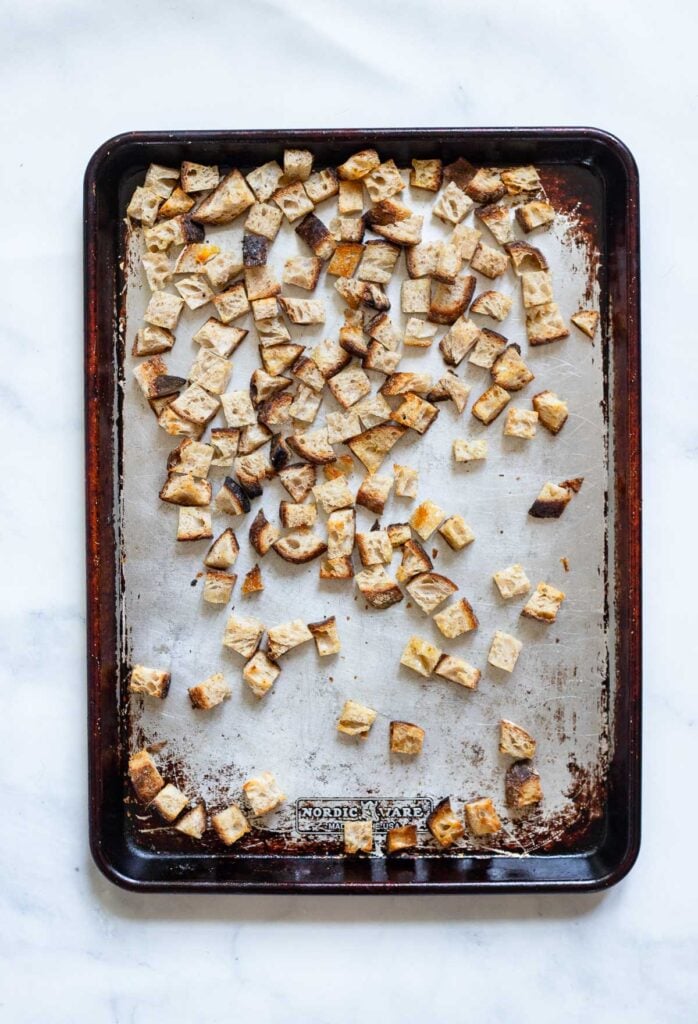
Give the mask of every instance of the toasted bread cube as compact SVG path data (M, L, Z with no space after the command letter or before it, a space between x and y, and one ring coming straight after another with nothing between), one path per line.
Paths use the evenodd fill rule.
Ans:
M173 244L178 245L190 242L199 242L204 240L204 230L200 225L193 223L190 216L178 216L159 223L152 227L144 229L144 236L146 247L150 252L159 251L165 251Z
M474 203L452 180L441 193L433 209L434 215L443 221L455 225L461 222L473 208Z
M429 393L433 387L432 375L428 373L402 372L397 372L390 375L381 387L380 394L392 397L412 393L423 396Z
M386 423L392 414L392 410L381 394L376 394L362 399L352 407L352 411L358 415L365 429L368 429Z
M206 829L207 824L205 808L202 802L182 816L174 827L177 831L194 839L201 839Z
M133 356L148 356L160 354L169 350L174 346L175 338L171 331L150 325L146 325L137 332L132 351Z
M465 815L468 827L474 836L483 836L495 834L501 830L501 821L490 798L482 798L465 804Z
M531 588L530 582L526 575L525 571L520 564L513 564L493 574L493 579L503 599L507 600L513 597L525 595Z
M350 556L342 556L337 558L328 558L323 560L320 566L319 575L319 579L334 580L342 580L351 579L355 576L352 561Z
M503 433L504 435L523 439L533 439L536 434L536 428L538 420L538 413L531 410L513 408L508 410Z
M332 560L351 555L354 546L355 536L355 512L350 507L330 513L327 523L328 545L328 557Z
M410 279L430 279L436 270L441 250L441 243L437 241L423 242L411 247L406 250L406 266Z
M367 353L363 360L362 364L365 369L369 369L389 375L395 372L401 358L400 352L387 350L378 342L374 340L368 346Z
M362 569L355 577L356 584L363 597L370 606L379 610L383 610L403 600L403 595L397 584L387 573L382 565L375 565Z
M179 395L171 405L171 410L181 417L201 426L205 425L217 412L221 403L218 397L212 395L198 384L194 383Z
M275 661L282 656L301 644L312 640L312 634L306 625L301 619L296 619L268 629L267 653L270 658Z
M160 327L170 330L175 330L185 301L178 296L164 291L154 291L150 299L144 317L145 322L153 326Z
M410 524L414 531L424 540L428 540L432 534L443 521L445 517L445 513L440 507L430 500L426 500L419 505L414 511L410 519Z
M186 214L195 206L195 200L189 196L180 187L175 187L169 196L160 207L158 214L158 219L171 218Z
M242 282L238 282L228 289L214 296L212 300L221 321L226 324L248 312L250 308L245 286Z
M430 159L424 160L412 159L412 170L410 173L410 184L412 187L437 192L441 186L443 174L442 165L442 161L438 159Z
M227 251L221 252L206 262L204 266L204 271L212 286L216 288L224 288L243 271L242 249L240 244L235 251Z
M361 261L364 250L363 244L350 242L341 242L336 247L327 268L327 273L332 276L351 278Z
M243 678L254 694L259 699L263 698L272 687L281 672L278 666L271 661L263 651L258 650L246 664L243 670Z
M327 546L323 540L306 527L294 531L276 541L273 546L276 553L284 560L290 563L298 565L311 561L325 554Z
M406 585L406 589L411 597L424 613L429 615L441 604L457 590L458 586L445 576L432 572L426 572L412 578Z
M169 671L152 668L137 664L132 667L129 679L128 689L130 693L141 694L160 699L164 699L168 693L172 676Z
M133 220L139 221L145 226L150 227L155 224L159 209L162 203L162 199L157 192L150 188L137 186L127 208L127 216Z
M534 379L534 375L521 357L520 348L517 344L511 344L497 358L492 365L491 372L495 384L510 391L519 391Z
M474 404L471 410L472 414L485 425L488 425L498 417L510 400L511 396L505 389L495 383L482 394Z
M418 542L407 538L402 548L402 561L396 575L399 582L404 583L416 576L427 572L433 568L432 561Z
M505 195L506 189L502 181L499 170L495 168L480 168L470 180L465 188L466 194L479 204L495 203Z
M323 466L323 474L326 480L333 480L340 476L347 477L351 475L354 471L355 467L351 454L345 454L338 457L334 463ZM328 438L331 433L331 423L338 421L330 418L332 417L341 417L346 423L350 422L358 424L358 418L352 412L344 414L340 413L332 414L328 414ZM355 432L353 430L349 436L353 436ZM349 429L345 427L346 433Z
M454 324L457 319L464 314L472 298L475 286L475 278L471 275L465 275L456 279L452 284L437 283L432 288L429 312L429 318L433 323L442 324Z
M541 188L541 182L536 168L530 164L525 166L511 168L501 171L501 179L505 186L509 195L517 196L523 193L533 193L538 192Z
M344 845L344 850L345 854L352 854L363 853L370 854L373 849L373 826L370 820L364 821L345 821L343 825Z
M475 345L469 357L469 362L479 367L490 369L498 357L507 348L507 339L496 332L483 328L480 332Z
M232 596L233 589L237 579L237 575L227 573L223 571L211 569L205 573L205 579L203 593L203 600L211 604L225 604L229 602Z
M371 318L364 328L371 338L377 341L387 349L393 351L399 349L400 337L392 321L386 312L381 312L376 316Z
M230 428L239 428L256 424L257 420L255 411L248 390L236 390L222 395L221 402L226 422Z
M559 518L572 498L573 490L562 485L557 485L551 482L546 482L528 512L529 515L535 518Z
M332 616L322 621L314 623L308 623L308 627L314 638L318 654L323 657L339 653L341 649L341 643L338 635L335 616Z
M220 247L207 243L194 243L185 246L177 258L174 267L174 274L186 274L203 275L208 261L220 253Z
M191 439L185 438L170 452L167 462L168 471L176 473L189 473L195 477L206 478L208 474L214 452L212 445L200 443Z
M139 801L144 804L150 803L164 787L165 783L150 753L144 748L129 757L128 769L129 777Z
M550 391L543 391L532 397L532 404L538 415L540 423L551 433L557 434L565 423L568 417L568 405L554 393Z
M402 246L412 246L422 242L423 216L412 215L407 218L388 224L375 224L371 229L377 234L389 241Z
M528 272L548 270L548 263L541 250L523 241L506 243L505 247L511 259L514 271L519 277Z
M255 564L248 572L245 577L242 587L242 596L248 596L249 594L261 592L265 589L259 565Z
M400 248L387 241L373 240L366 243L357 272L357 280L366 281L384 285L390 281L396 264L400 254Z
M466 599L462 598L434 615L434 621L442 634L449 639L453 639L478 627L479 623L471 605Z
M393 411L392 419L396 422L415 431L422 436L432 424L439 414L438 408L431 403L412 393L408 393L398 408Z
M523 645L518 639L502 631L495 631L488 655L488 662L495 667L511 673L515 666Z
M304 183L305 191L314 204L318 204L339 193L339 183L336 171L332 168L326 168L310 175Z
M283 159L283 168L284 176L288 182L294 182L296 181L303 182L307 181L311 174L313 159L312 153L308 150L296 149L285 149Z
M451 366L458 366L463 359L473 347L479 339L481 332L477 325L468 319L461 316L454 321L450 329L440 341L439 346L445 362Z
M233 804L211 817L211 823L219 838L227 846L232 845L250 831L249 823L240 809L237 805Z
M441 657L441 651L431 643L417 636L411 636L407 643L400 658L400 663L425 677L429 677L436 667Z
M286 501L281 501L279 510L281 523L285 528L294 529L309 528L314 525L317 517L317 510L315 505L309 505L299 504Z
M337 730L347 735L366 737L369 733L372 726L377 716L377 712L370 708L352 700L347 700L343 706L337 724Z
M406 850L412 849L417 846L417 826L413 824L409 824L387 830L386 839L386 853L391 854L396 854Z
M422 750L425 733L424 729L411 723L400 721L390 721L390 752L408 755L418 755Z
M212 350L218 355L225 358L231 354L248 334L247 330L225 325L220 321L211 317L194 335L192 340L204 347Z
M417 313L425 314L429 312L431 283L428 277L413 279L405 279L401 286L401 311L406 314Z
M373 170L379 167L380 163L380 159L376 151L371 149L367 149L358 152L349 158L341 165L337 169L338 174L341 179L348 180L357 180L362 179Z
M330 390L335 398L343 408L347 409L371 392L371 382L367 375L360 367L350 366L329 378L327 383Z
M458 413L462 413L466 407L468 398L471 390L471 386L467 384L452 371L450 371L442 377L438 383L439 394L451 399L456 407Z
M431 346L437 332L437 326L421 319L413 317L409 319L405 329L404 342L405 346L410 347L414 347L427 348Z
M512 243L515 239L509 208L503 205L495 204L482 207L477 211L476 216L485 223L488 228L497 241L501 244Z
M546 225L552 222L555 218L555 212L553 206L544 201L534 200L515 208L516 218L523 230L527 233L535 229Z
M269 772L262 772L259 776L248 779L241 787L254 816L262 816L277 810L286 800L286 796L281 790L273 774Z
M170 504L205 507L211 503L212 486L209 482L199 479L189 474L182 474L170 473L159 494L160 499Z
M535 755L536 747L536 742L530 734L521 727L508 720L502 719L500 723L500 732L499 749L500 753L507 754L518 759L529 759Z
M252 311L254 320L267 322L278 317L279 308L277 298L273 296L267 298L255 300L251 303Z
M270 198L273 202L277 204L288 221L292 223L307 214L313 212L314 204L307 194L301 182L296 181L288 185L277 189Z
M481 674L479 669L475 668L463 659L451 655L443 654L440 659L435 669L435 674L454 682L468 689L477 689Z
M325 339L313 348L310 354L310 358L317 366L324 379L327 379L337 374L351 362L351 355L343 350L339 344L331 339Z
M264 631L263 623L253 618L243 618L231 615L227 622L223 639L223 645L248 659L252 657L257 649Z
M362 481L356 496L356 504L366 508L378 515L382 515L393 483L393 477L371 474Z
M336 245L335 240L323 222L312 213L308 213L296 229L296 233L311 249L317 257L324 261L332 258Z
M187 796L172 784L166 784L159 792L152 802L152 806L155 808L163 819L168 822L173 822L185 808L189 802Z
M565 598L565 594L551 585L541 581L527 603L522 610L521 614L526 617L535 619L542 622L550 623L555 621L560 607Z
M529 343L533 345L547 344L569 336L569 330L555 301L549 303L535 306L526 310L526 327Z
M307 461L317 465L321 465L335 461L336 455L327 438L327 428L322 428L318 430L292 434L287 440L292 449L300 456Z
M309 257L295 256L285 261L282 277L283 283L293 285L309 291L314 290L318 282L323 262L316 256Z
M511 765L505 775L505 797L507 805L512 808L518 810L541 802L543 798L540 776L526 761L518 761Z
M386 529L393 548L402 548L411 538L411 531L408 523L394 523L388 525Z
M238 515L247 513L250 509L250 502L249 497L237 481L230 477L226 477L214 501L215 506L218 511L232 515Z
M485 316L489 316L498 321L503 321L510 313L513 301L511 297L495 290L490 290L482 293L475 299L471 307L470 312Z
M455 226L451 237L451 244L457 248L462 260L467 262L471 260L478 246L482 233L477 229L461 223Z
M316 481L316 470L314 465L297 463L285 467L279 471L278 476L282 484L294 500L298 502L303 502L310 492Z
M331 220L330 225L331 235L335 242L350 242L357 243L362 241L365 234L366 226L363 217L342 216Z
M284 172L276 161L270 161L258 167L247 175L246 179L253 191L259 203L265 203L273 194L277 189Z
M363 188L360 181L339 181L338 213L345 215L363 211Z
M507 269L509 262L509 257L504 253L481 242L480 242L471 259L470 264L471 268L491 279L501 276Z
M231 696L232 692L221 673L215 673L201 683L189 688L188 692L192 707L196 709L209 710L220 704Z
M280 297L279 301L284 311L293 324L312 324L325 322L325 305L323 300L315 299L294 299L286 297Z
M439 803L427 819L427 827L441 847L446 848L450 847L464 836L465 830L464 824L457 816L452 809L450 799L446 798Z
M203 432L204 425L196 424L180 416L172 410L171 404L167 404L160 411L155 410L158 417L158 425L167 433L172 436L187 436L198 440ZM161 399L160 401L169 401L169 399Z
M147 252L140 258L145 272L149 288L154 292L164 290L165 286L172 280L173 272L169 259L165 253L157 252L151 253Z
M372 202L376 203L389 198L404 190L405 184L399 170L391 158L373 169L363 177L364 184Z
M432 275L433 279L448 284L452 284L456 279L461 269L462 259L459 248L454 245L442 241L439 250L435 268Z
M394 464L393 469L395 477L395 495L401 497L406 497L411 499L416 498L418 491L418 479L419 475L417 470L411 467L398 464Z
M599 313L595 310L580 310L570 317L571 321L586 335L593 340L597 330L599 319Z
M397 441L403 436L407 428L396 424L386 423L369 428L362 433L353 438L348 439L347 444L353 453L363 464L370 473L374 473L378 470L384 459Z
M458 463L468 463L474 461L480 461L487 459L488 449L487 439L481 439L470 441L463 439L455 439L452 444L452 449L454 461Z
M523 306L527 309L553 302L553 294L552 279L549 271L537 270L535 271L526 271L520 274Z
M204 564L209 568L225 570L231 567L236 561L239 551L239 545L234 532L231 528L226 528L213 543L204 559Z
M463 518L458 514L454 514L443 522L439 527L439 532L444 538L453 550L460 550L475 540L475 535Z
M255 196L238 170L234 169L225 176L214 191L208 196L203 201L191 215L194 221L204 224L221 225L230 223L255 202Z
M232 362L221 357L209 348L201 347L189 373L190 382L198 384L213 395L221 395L227 387L232 373Z
M187 193L205 191L216 188L220 180L220 174L217 166L208 166L183 160L180 171L180 178L183 191Z
M185 542L209 539L213 536L212 525L212 519L210 511L195 507L180 506L178 513L177 541Z
M373 530L369 532L360 532L356 534L356 544L362 564L367 567L388 564L392 561L393 549L387 530Z
M354 503L354 496L347 483L346 477L341 475L336 478L313 487L313 494L317 503L321 505L324 512L328 515L338 510L351 507Z

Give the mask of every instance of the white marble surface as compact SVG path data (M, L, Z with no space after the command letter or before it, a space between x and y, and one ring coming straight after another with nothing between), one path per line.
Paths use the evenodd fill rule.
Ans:
M0 1L0 195L3 209L0 414L2 429L2 693L0 760L4 787L0 855L0 1018L10 1024L144 1024L198 1020L213 1024L247 1015L264 1024L342 1024L371 1018L408 1023L435 1019L501 1021L693 1022L698 1018L695 774L695 499L698 492L698 437L694 394L698 356L690 310L696 301L695 216L691 205L698 151L695 129L695 9L681 3L613 2L513 4L412 3L181 3L25 2ZM139 896L117 891L90 863L86 840L82 441L81 179L85 163L100 141L129 128L480 124L596 124L619 134L637 155L642 177L644 328L646 655L644 836L639 862L625 883L603 896L381 899Z

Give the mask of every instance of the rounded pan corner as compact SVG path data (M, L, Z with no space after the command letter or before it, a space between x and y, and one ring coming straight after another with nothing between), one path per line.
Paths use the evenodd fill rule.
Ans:
M609 154L615 161L619 161L622 166L629 184L637 188L639 180L639 170L637 161L630 147L617 135L605 129L591 126L581 129L587 139L592 140Z
M140 136L139 132L124 132L115 135L104 141L94 152L87 163L84 176L84 184L86 190L94 187L97 181L108 168L111 161L125 149L138 143Z
M597 877L593 878L587 888L587 892L600 892L608 890L624 880L634 867L639 857L641 845L641 834L639 825L629 834L627 843L616 860L611 862L610 866L606 863L604 871L599 873Z
M142 891L148 887L147 885L127 871L119 862L120 858L119 851L112 850L108 851L103 844L102 838L94 827L90 829L89 846L92 859L95 865L103 876L115 886L126 891L134 892Z

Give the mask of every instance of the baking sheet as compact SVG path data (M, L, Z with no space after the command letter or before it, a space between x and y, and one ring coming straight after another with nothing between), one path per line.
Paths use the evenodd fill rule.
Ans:
M424 438L403 438L386 460L414 465L420 472L419 501L430 497L451 513L460 512L475 531L476 541L462 552L452 552L437 534L425 548L435 549L434 568L453 579L479 615L479 630L453 641L445 640L430 619L406 600L383 613L366 607L353 583L319 582L318 563L291 567L270 553L261 562L266 591L247 599L239 596L243 574L258 560L247 539L247 527L259 506L275 521L284 490L273 480L245 519L214 515L214 534L232 524L242 548L235 569L240 578L229 610L202 602L201 561L208 543L176 543L177 509L159 501L168 452L178 443L159 429L132 376L133 357L126 355L123 387L121 545L124 584L122 630L124 660L169 667L174 680L166 702L130 701L130 746L167 742L159 756L169 779L213 808L238 799L243 780L263 769L274 771L289 799L283 810L263 820L264 832L298 849L316 850L318 841L338 839L344 817L371 815L377 831L405 820L422 822L433 804L448 794L455 802L491 795L505 822L502 834L484 841L467 840L447 857L483 849L514 853L544 848L572 829L583 808L599 807L607 757L609 652L606 545L607 437L602 349L572 327L569 339L536 349L527 347L513 271L493 284L479 275L476 293L492 286L516 296L513 312L502 325L474 315L473 319L518 341L537 379L513 397L511 405L529 407L531 394L549 388L568 400L571 418L557 438L540 429L531 443L502 437L504 415L487 428L470 416L471 402L489 385L489 373L464 362L457 371L473 388L467 410L459 417L452 403L440 403L440 416ZM298 616L310 622L335 614L343 646L340 656L320 659L310 643L284 657L281 677L265 700L257 702L241 679L243 660L220 645L229 611L276 624ZM594 277L597 258L571 209L549 231L528 236L546 255L553 273L556 298L566 319L580 306L599 303ZM545 799L539 810L518 820L508 817L503 800L504 759L497 753L498 721L505 716L534 734ZM491 572L518 560L534 584L545 579L568 594L556 623L548 626L519 618L524 600L501 601L492 583ZM413 632L480 667L484 675L473 693L437 677L425 680L398 664L403 646ZM131 232L124 268L126 352L142 319L149 292L139 264L140 231ZM525 513L543 483L583 475L585 484L559 521L535 521ZM174 350L164 357L172 373L185 376L199 348L189 339L211 313L207 308L182 314ZM189 707L186 688L221 670L233 687L233 698L211 712L197 712ZM396 718L415 722L427 729L423 755L408 761L388 753L388 722ZM350 697L378 710L378 718L367 741L343 737L334 728L341 705ZM306 346L337 335L344 305L322 276L316 295L325 299L328 321L322 326L289 328ZM495 629L515 633L525 644L511 677L486 664L487 651ZM458 467L451 461L452 438L487 436L490 451L486 463ZM232 388L246 387L258 360L254 329L233 356ZM446 370L437 346L443 327L430 351L405 349L399 370L429 370L437 379ZM424 239L446 237L449 230L430 214L432 195L408 188L404 200L425 218ZM308 251L286 223L271 248L270 263L279 276L286 256ZM405 274L402 256L388 290L393 320L400 329L408 318L400 312L399 285ZM416 503L390 495L382 523L406 521ZM134 810L136 828L156 846L166 831L151 816ZM207 231L207 239L224 247L241 236L240 224ZM358 508L357 529L369 529L376 516ZM326 394L316 425L337 404ZM316 212L327 221L334 212L332 199ZM212 469L213 492L226 471ZM357 488L362 476L358 464L350 484ZM383 376L369 373L378 388ZM432 849L425 833L423 853Z

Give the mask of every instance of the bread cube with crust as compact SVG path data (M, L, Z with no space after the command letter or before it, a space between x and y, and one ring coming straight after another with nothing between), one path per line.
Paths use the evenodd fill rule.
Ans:
M238 346L247 335L248 330L226 325L215 318L210 318L194 335L192 340L204 347L210 349L223 358L227 358Z
M552 205L545 201L537 200L533 200L516 208L516 218L524 232L528 233L533 230L551 223L555 218L555 211Z
M431 643L417 636L411 636L408 641L401 655L400 663L427 678L433 673L441 657L441 651Z
M172 784L167 784L160 791L152 802L152 806L160 815L163 819L169 823L173 822L181 813L189 802L188 797Z
M292 256L285 261L282 277L282 282L310 291L314 290L318 282L322 266L321 258L314 256L310 257Z
M445 517L444 511L435 503L428 499L421 503L414 511L410 519L410 524L413 530L420 536L422 540L428 540L432 534L443 521Z
M210 511L201 508L180 506L178 512L177 542L184 542L195 541L203 539L209 539L213 536L212 527L212 519Z
M400 405L393 411L392 419L396 422L415 431L421 435L425 433L440 413L437 407L414 393L407 393Z
M325 168L310 175L304 183L305 190L312 202L316 205L339 193L339 183L336 171L332 168Z
M409 580L432 569L433 565L431 560L422 546L411 538L407 538L402 547L402 559L401 564L397 571L397 578L400 583L404 583Z
M487 439L478 439L470 441L463 439L455 439L452 444L452 450L455 463L469 463L475 461L481 461L487 459L488 449Z
M523 645L517 638L502 631L495 631L488 655L488 662L493 666L509 673L514 669Z
M231 697L232 691L221 673L215 673L199 684L189 688L188 692L192 707L196 709L210 710Z
M472 530L465 521L462 516L458 514L454 514L446 519L439 527L439 532L444 538L452 550L460 550L474 541L475 536Z
M462 260L467 262L471 260L478 246L482 233L477 229L461 223L454 226L450 241L452 245L456 247L460 255Z
M401 306L402 312L407 314L418 313L424 314L428 313L430 305L430 295L431 283L428 277L405 279L401 286Z
M474 202L458 186L455 182L451 181L443 190L433 208L434 215L445 222L455 225L461 222L473 208Z
M528 309L553 302L553 295L552 278L550 272L545 270L524 271L520 275L523 306Z
M559 518L572 498L573 494L579 492L584 478L575 478L557 485L551 482L544 484L534 503L528 511L529 515L535 518Z
M242 596L245 597L251 594L261 592L265 589L259 565L255 564L246 574L242 586Z
M158 212L158 220L173 218L189 213L195 204L195 200L189 196L179 187L175 187L169 196L163 203Z
M346 700L343 706L336 727L339 732L348 735L366 738L377 716L377 712L372 709L353 700Z
M250 826L244 814L237 805L233 804L212 816L211 823L219 839L227 846L232 845L250 831Z
M243 229L250 234L243 237L243 256L245 248L245 238L252 236L262 237L268 241L274 241L279 231L283 218L282 212L278 206L267 203L257 203L250 207ZM262 263L266 263L267 252L261 249L259 254L264 256ZM245 263L245 265L260 265L262 264Z
M479 204L487 204L496 202L506 194L506 188L502 181L499 169L495 168L479 168L465 187L466 194Z
M273 194L279 186L280 181L283 176L283 170L276 161L270 161L254 169L245 178L253 191L258 202L265 203Z
M500 722L499 752L519 759L529 759L535 755L536 747L536 741L528 732L518 725L503 718Z
M439 159L424 159L426 160L412 159L412 169L410 173L410 184L412 187L426 190L433 192L437 192L441 186L443 175L442 161Z
M411 467L399 464L394 464L393 469L395 477L395 495L401 497L416 498L418 490L418 483L419 475L417 470Z
M137 331L132 350L132 354L137 357L157 355L170 350L174 346L175 340L174 334L168 329L147 325Z
M501 171L501 179L506 188L509 195L516 196L528 193L537 193L542 187L539 175L537 169L531 165L526 165L517 167L508 168Z
M402 548L411 538L411 531L408 523L394 523L388 525L386 529L393 548Z
M403 851L415 848L418 840L417 833L417 826L413 824L408 824L387 830L386 839L386 853L390 855L399 853Z
M176 328L184 303L184 299L171 293L162 291L155 291L151 296L144 317L146 323L156 327L164 328L172 331Z
M211 284L215 288L225 288L236 277L241 273L243 269L241 245L239 243L235 251L222 251L206 262L204 266L204 271Z
M500 322L507 318L511 310L513 302L512 297L496 290L487 290L476 297L471 306L470 312L485 316L488 316Z
M487 227L497 241L501 244L512 243L515 239L510 211L507 206L498 204L492 204L479 208L476 215Z
M380 159L377 152L372 149L365 149L354 154L336 169L341 180L359 180L364 178L372 171L379 167L380 163Z
M519 391L534 379L534 375L521 356L520 348L516 343L508 346L494 362L491 369L491 375L496 385L509 391Z
M505 273L509 264L509 258L507 254L503 253L499 250L480 242L477 247L470 261L470 267L482 274L487 278L494 279Z
M569 318L584 334L586 334L592 341L596 333L599 321L599 313L595 310L579 310Z
M313 493L315 500L322 508L325 513L329 514L338 510L352 507L355 499L353 494L349 487L345 476L341 475L336 478L317 485L313 487Z
M346 508L330 513L327 523L328 544L327 557L332 560L351 555L354 546L355 536L355 511L351 508Z
M210 504L212 492L212 485L207 481L199 479L190 474L184 474L170 473L159 494L161 500L170 504L201 507L205 507Z
M441 574L433 572L426 572L413 577L405 586L410 596L425 614L430 614L459 588L455 583Z
M480 799L466 803L464 808L466 821L469 829L472 834L479 837L495 834L501 830L501 822L491 798L480 798Z
M508 768L505 778L505 797L507 805L513 809L518 810L540 803L543 798L540 776L538 772L532 767L528 761L517 761Z
M464 660L455 656L444 654L440 659L435 669L435 674L454 682L468 689L477 689L481 674L479 669L474 667Z
M546 582L540 582L521 612L522 616L535 619L545 623L555 622L560 607L565 598L566 594Z
M277 810L286 800L286 796L281 790L272 772L264 771L258 776L250 778L243 784L242 790L254 816L262 816Z
M328 656L339 653L341 649L341 643L338 634L335 615L319 622L312 623L308 623L308 627L314 638L318 654L322 657Z
M157 767L155 762L148 750L144 748L130 756L128 766L129 777L139 802L146 804L150 803L165 786L165 782Z
M212 301L217 310L218 316L223 323L227 324L248 312L250 308L248 297L243 282L239 282L214 296Z
M368 509L378 515L382 515L389 495L393 485L393 477L370 474L362 482L356 494L356 504Z
M461 598L434 615L434 621L442 634L449 639L454 639L477 628L479 623L471 605L465 598Z
M255 202L255 196L238 170L234 169L223 178L213 192L207 196L191 215L192 220L203 224L222 225L230 223Z
M194 839L201 839L207 827L206 811L203 803L200 803L184 814L174 826L177 831Z
M350 855L361 853L371 854L373 848L373 828L371 820L354 821L348 820L343 823L344 853Z
M308 213L295 230L299 237L307 244L317 257L324 261L331 259L336 247L336 242L330 232L322 221L312 213Z
M465 313L472 298L475 286L475 278L471 275L465 275L457 278L451 284L437 283L432 286L431 298L428 317L433 323L442 324L452 324Z
M141 186L137 186L133 193L126 212L128 217L132 220L138 221L146 227L152 227L155 223L163 198L153 189Z
M357 272L357 280L380 284L387 284L391 279L396 264L400 254L400 248L390 242L381 240L371 240L365 244L361 260Z
M218 167L214 165L210 166L188 161L183 161L180 170L181 187L185 193L213 190L218 186L220 179Z
M408 429L395 423L384 423L367 429L355 437L348 439L347 444L353 453L363 464L370 473L375 473L379 468L387 454Z
M363 181L372 202L376 203L394 196L406 187L399 170L392 159L391 159L375 167L363 177Z
M168 693L171 680L171 673L167 670L152 668L143 665L137 664L132 667L130 675L128 688L129 692L164 700Z
M343 180L339 182L338 212L343 215L355 213L361 213L363 209L363 188L360 181L347 181Z
M538 345L547 344L567 337L570 333L557 304L553 301L530 308L526 310L526 327L528 339L531 345Z
M552 434L557 434L563 427L568 417L568 407L566 402L558 397L553 391L543 391L533 396L532 403L541 424Z
M313 156L310 150L290 148L284 151L283 160L283 171L285 179L290 182L303 182L307 181L311 174L313 161Z
M258 699L263 698L273 685L280 674L280 669L263 651L258 650L247 662L243 670L243 679Z
M237 576L220 570L211 569L205 573L203 593L203 600L210 604L226 604L230 601Z
M364 598L369 605L379 610L383 610L403 600L403 595L397 584L387 573L382 565L372 565L361 570L355 577L355 583Z
M305 623L300 619L296 619L268 629L267 652L269 657L274 661L296 647L312 639L312 634Z
M505 389L495 383L482 394L473 405L471 411L474 416L484 424L487 425L494 421L501 413L510 400L511 396Z
M204 559L204 564L209 568L225 570L231 567L235 562L239 553L239 544L232 528L226 528L219 536L211 546Z
M506 600L527 594L531 588L530 582L522 565L516 563L494 573L493 580L497 587L502 598Z
M400 721L390 721L390 752L414 756L422 752L425 729L411 723Z
M253 618L247 618L231 615L227 622L223 639L223 646L241 655L247 659L251 658L257 650L265 628L262 622Z
M464 824L452 809L450 798L446 798L439 803L427 819L427 827L439 845L443 848L449 848L462 838L465 832Z
M388 564L392 561L393 549L387 530L373 530L369 532L357 532L356 537L356 544L362 564L367 567Z
M173 270L167 255L161 252L146 252L141 258L141 263L145 272L149 288L154 292L164 290L165 286L172 280L173 274Z
M301 182L295 181L276 190L270 198L281 210L286 219L291 223L312 212L314 208L314 204L307 194Z
M504 336L486 328L482 328L469 357L469 363L482 368L491 369L498 356L507 348L507 340Z
M473 322L464 316L459 316L452 325L450 329L440 341L439 348L447 365L457 367L477 342L481 334L480 328Z
M535 437L538 418L538 413L532 410L513 408L508 410L503 433L507 436L530 440Z

